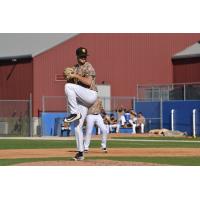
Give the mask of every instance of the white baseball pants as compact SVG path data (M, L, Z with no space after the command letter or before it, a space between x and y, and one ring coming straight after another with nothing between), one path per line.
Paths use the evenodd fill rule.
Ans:
M132 126L132 134L135 134L136 132L136 122L130 119L129 122Z
M104 124L102 116L100 114L96 115L90 114L91 115L87 115L86 119L87 125L86 129L86 133L84 145L84 147L87 151L89 148L89 147L91 139L92 132L95 122L96 124L100 129L102 133L102 139L101 146L102 148L106 148L107 136L107 130L105 124Z
M144 124L139 124L141 125L135 124L137 123L132 121L134 120L129 120L129 122L132 126L132 134L135 134L136 132L136 127L139 126L141 127L141 133L144 133Z
M116 128L116 133L119 133L120 131L120 124L112 124L110 125L109 126L110 132L114 131L113 130L113 128Z
M109 125L104 123L104 126L105 124L107 134L111 133L110 132L110 130Z
M140 124L141 128L141 133L144 133L144 124Z
M81 118L81 119L74 121L75 133L77 148L78 151L82 152L84 151L84 147L83 142L84 144L83 136L83 132L82 127L88 111L88 108L93 104L94 104L97 98L97 92L81 86L79 85L74 84L70 83L66 83L68 84L65 84L65 93L67 97L68 103L69 112L72 114L76 114L80 113L82 117Z
M109 125L104 123L104 124L106 128L106 133L109 134L110 132L110 130ZM101 133L101 130L98 126L98 135L102 134Z

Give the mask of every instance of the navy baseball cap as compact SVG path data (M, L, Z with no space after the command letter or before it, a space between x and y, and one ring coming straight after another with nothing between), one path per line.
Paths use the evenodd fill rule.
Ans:
M88 56L88 52L86 48L82 47L78 47L80 48L76 49L76 53L77 57L87 57Z

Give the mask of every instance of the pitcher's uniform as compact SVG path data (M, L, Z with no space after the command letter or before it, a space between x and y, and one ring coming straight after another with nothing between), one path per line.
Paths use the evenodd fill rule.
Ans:
M76 73L83 77L87 77L91 76L93 80L92 79L92 84L89 86L83 84L82 82L78 81L75 84L74 82L70 83L69 82L65 84L65 93L67 97L68 103L69 112L72 114L76 114L80 113L81 114L81 118L80 119L73 122L75 127L75 133L77 148L78 152L82 152L84 151L83 138L83 129L82 131L83 124L87 114L89 106L90 107L94 104L97 98L97 89L95 84L95 80L96 74L94 69L90 63L88 62L84 62L86 63L82 65L78 65L78 64L73 67Z
M93 128L95 124L100 128L102 134L102 138L101 147L102 149L106 149L107 135L107 130L102 117L100 113L103 108L101 99L98 97L95 103L89 108L87 117L86 118L86 124L87 122L86 131L86 135L84 145L85 150L88 151L89 149L90 142Z

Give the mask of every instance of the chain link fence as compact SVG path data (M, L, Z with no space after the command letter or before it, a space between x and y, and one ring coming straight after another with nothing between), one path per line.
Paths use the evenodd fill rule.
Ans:
M30 100L0 100L0 136L32 136L32 126L31 122L32 116L32 101Z
M200 83L181 83L183 84L179 84L151 85L137 85L137 99L146 100L150 100L154 101L162 99L163 100L200 100Z
M141 104L146 100L142 99L139 99L139 100L134 97L126 96L122 97L116 96L112 96L114 97L101 97L103 104L103 106L106 112L109 113L117 112L117 110L122 108L123 109L128 111L133 108L136 112L141 112L145 113L149 108L145 107L146 104ZM65 96L43 96L42 99L42 103L43 107L42 111L45 112L67 112L67 101ZM150 105L151 109L153 110L149 113L148 111L146 116L144 115L146 119L146 123L145 128L146 131L157 128L161 128L162 126L162 114L161 116L162 108L162 103L158 100L154 106ZM151 98L147 100L151 103ZM155 108L156 110L156 116L155 113ZM145 112L144 111L145 108Z
M127 110L134 109L135 107L135 97L120 97L114 96L116 97L99 97L102 99L103 105L104 108L106 112L113 112L120 108L127 109ZM65 96L43 96L42 99L42 111L45 112L67 112L68 108L67 101Z

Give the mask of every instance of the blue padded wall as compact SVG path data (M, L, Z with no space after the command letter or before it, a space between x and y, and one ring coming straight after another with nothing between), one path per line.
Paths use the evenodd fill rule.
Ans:
M42 114L41 112L42 129L42 135L45 136L59 136L61 131L61 127L62 121L67 115L67 113L65 112L43 112ZM71 126L71 130L70 135L74 135L75 134L74 129L74 123L71 123L70 128ZM92 134L96 134L96 131L94 127L93 130Z
M192 115L193 109L196 109L197 110L196 117L197 117L196 121L197 129L197 133L199 134L200 127L199 126L199 122L200 116L199 118L200 112L200 101L167 101L163 102L163 114L162 112L163 120L163 128L171 129L171 110L173 109L175 110L174 117L174 129L179 131L186 132L190 135L192 135L192 128L193 130L192 123Z
M65 113L57 112L59 113L51 112L45 112L41 113L42 129L42 135L45 136L54 136L55 134L55 129L54 131L55 125L55 119L59 117L62 118L66 117L66 113L64 112Z
M160 106L161 108L160 102L144 101L146 102L136 102L135 105L135 110L138 114L138 112L142 112L146 120L145 128L145 132L147 132L152 129L156 129L160 128Z

